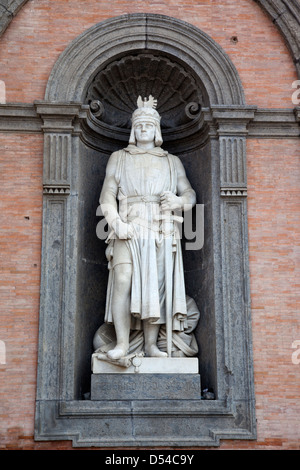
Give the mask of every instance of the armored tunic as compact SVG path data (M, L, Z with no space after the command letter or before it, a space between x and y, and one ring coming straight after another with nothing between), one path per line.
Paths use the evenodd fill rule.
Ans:
M109 266L110 270L106 306L105 319L106 323L114 323L111 308L111 301L114 289L118 287L114 285L114 266L119 263L126 262L132 262L132 277L130 307L132 321L131 329L141 329L141 320L162 324L166 324L165 305L166 288L165 283L165 258L166 236L172 236L172 266L166 267L172 271L172 299L173 331L183 331L187 326L187 306L179 229L176 220L173 224L172 233L164 234L160 197L164 191L170 191L176 194L177 177L175 159L178 158L157 147L147 151L130 144L128 147L117 152L118 164L115 176L118 187L117 197L119 206L119 214L122 221L130 224L134 231L133 239L123 240L118 240L112 231L109 236L107 241L110 247L114 245ZM125 244L128 251L127 260L117 258L117 250L115 250L117 244Z

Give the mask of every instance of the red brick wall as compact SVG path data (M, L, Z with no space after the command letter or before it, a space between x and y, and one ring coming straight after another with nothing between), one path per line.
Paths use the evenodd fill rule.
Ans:
M300 173L299 140L248 140L248 177L249 237L254 363L258 441L224 441L220 449L235 448L300 448L300 365L292 363L293 341L300 339L299 300L299 250L300 238L299 231L300 201L299 194ZM31 102L36 99L43 99L46 84L51 70L58 56L75 37L94 24L110 17L133 12L161 13L181 19L197 26L217 41L229 55L239 72L245 91L247 103L265 107L291 108L292 82L297 79L293 63L282 38L273 24L253 0L169 0L161 1L115 0L105 1L31 0L20 11L0 40L0 79L6 82L7 102ZM0 134L0 200L1 312L0 339L6 344L6 364L0 365L0 448L51 449L71 448L71 442L36 443L33 439L37 352L42 212L42 175L43 135ZM239 40L235 43L230 40L234 35Z
M32 136L11 134L5 135L0 133L0 227L1 279L0 283L1 295L0 307L1 311L0 338L6 344L6 364L0 366L0 449L4 444L9 446L22 445L23 441L18 439L33 434L33 416L36 374L40 274L42 197L42 162L43 140L42 135Z
M162 1L146 0L112 0L108 1L84 0L73 1L69 0L29 0L9 26L1 40L0 56L1 66L1 79L6 82L7 102L30 102L36 99L43 99L46 84L51 70L58 56L72 40L85 30L97 23L111 17L134 12L148 12L165 14L189 22L204 31L219 43L229 55L237 68L244 87L248 104L255 104L261 107L292 107L291 98L291 83L297 79L295 68L284 43L277 29L258 5L252 0L166 0ZM238 38L237 44L230 41L234 35Z
M299 195L300 167L299 142L297 147L294 140L275 141L269 140L248 140L248 195L249 239L254 361L258 433L259 441L264 439L279 446L294 446L299 448L300 438L300 364L293 364L292 353L296 350L291 347L293 342L300 339L300 238L299 233L300 223L300 199Z

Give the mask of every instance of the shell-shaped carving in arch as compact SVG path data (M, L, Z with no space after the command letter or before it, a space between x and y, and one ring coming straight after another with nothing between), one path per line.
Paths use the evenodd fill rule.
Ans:
M179 127L189 122L199 115L203 101L203 97L201 89L190 72L185 70L181 64L163 56L158 56L148 53L126 56L109 64L97 74L87 90L86 103L90 104L91 110L95 117L107 125L122 128L129 128L131 124L131 114L136 109L138 96L147 97L151 94L158 102L157 109L162 117L161 126L166 129Z

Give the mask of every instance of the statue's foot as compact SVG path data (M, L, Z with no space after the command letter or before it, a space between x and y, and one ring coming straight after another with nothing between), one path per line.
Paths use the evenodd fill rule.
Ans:
M107 356L111 359L115 360L120 359L126 356L127 353L127 349L119 346L116 346L115 348L107 352Z
M151 345L151 346L145 349L145 352L146 356L155 357L168 357L168 355L167 353L162 351L155 345Z

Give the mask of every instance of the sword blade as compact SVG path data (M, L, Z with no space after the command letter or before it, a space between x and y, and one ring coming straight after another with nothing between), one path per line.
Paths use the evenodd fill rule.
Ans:
M171 218L171 213L165 211L164 215L166 216L165 225L165 254L165 298L166 320L166 328L167 350L168 357L171 357L172 343L172 320L173 286L173 265L172 244L172 240L173 222Z

